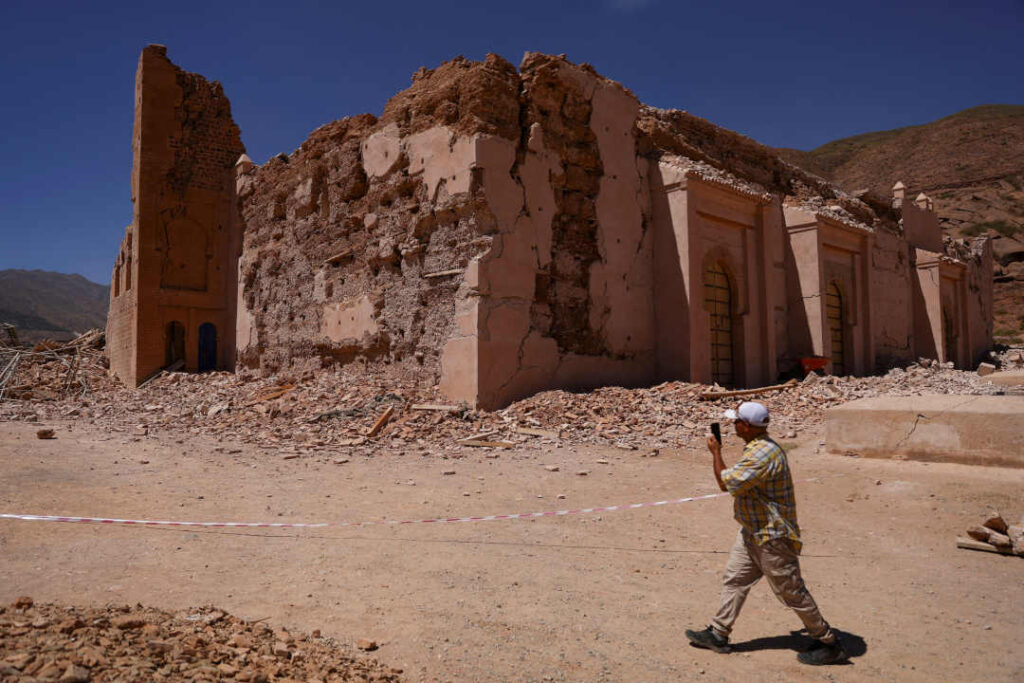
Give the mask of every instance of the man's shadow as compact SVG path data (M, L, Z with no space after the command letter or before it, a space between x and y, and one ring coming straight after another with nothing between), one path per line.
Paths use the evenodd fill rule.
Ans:
M815 641L807 635L805 630L791 631L789 635L764 637L732 644L732 652L751 652L760 650L783 649L789 649L799 653L808 650ZM848 656L848 660L861 656L867 652L867 642L861 637L855 634L837 629L833 629L843 646Z

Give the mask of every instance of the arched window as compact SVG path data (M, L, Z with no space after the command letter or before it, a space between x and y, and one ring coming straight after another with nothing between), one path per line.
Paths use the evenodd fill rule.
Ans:
M828 285L826 292L826 317L831 343L832 375L843 376L847 374L846 358L847 354L843 303L841 290L836 282L832 281Z
M735 380L733 356L734 345L732 288L729 276L721 262L710 263L704 273L705 295L705 305L709 313L710 322L711 364L711 375L713 381L724 387L734 386Z
M210 371L216 369L217 363L217 334L215 326L210 323L203 323L199 328L198 371L203 372Z
M171 321L166 328L166 339L165 368L179 361L185 362L185 329L181 322L175 321Z

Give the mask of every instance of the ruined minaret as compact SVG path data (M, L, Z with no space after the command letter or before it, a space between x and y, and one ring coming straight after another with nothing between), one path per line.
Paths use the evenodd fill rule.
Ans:
M234 367L235 281L241 229L236 209L234 164L245 151L221 85L182 70L168 60L164 46L150 45L141 52L136 78L132 184L133 217L115 265L107 332L107 345L111 371L129 386L135 386L168 365L197 371Z

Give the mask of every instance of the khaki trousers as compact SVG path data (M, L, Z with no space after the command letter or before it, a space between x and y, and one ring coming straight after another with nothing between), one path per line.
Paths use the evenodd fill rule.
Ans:
M756 545L749 533L741 528L731 552L724 575L720 609L711 622L713 629L720 635L728 637L750 590L761 577L765 576L774 593L783 604L795 611L803 622L810 636L827 643L833 642L836 636L821 615L817 606L802 580L797 553L788 539L774 539L760 546Z

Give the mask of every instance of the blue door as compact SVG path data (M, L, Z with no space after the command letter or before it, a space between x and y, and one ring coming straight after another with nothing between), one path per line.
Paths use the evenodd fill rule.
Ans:
M199 342L198 365L198 372L204 372L216 369L217 363L217 335L215 326L210 323L204 323L199 328Z

